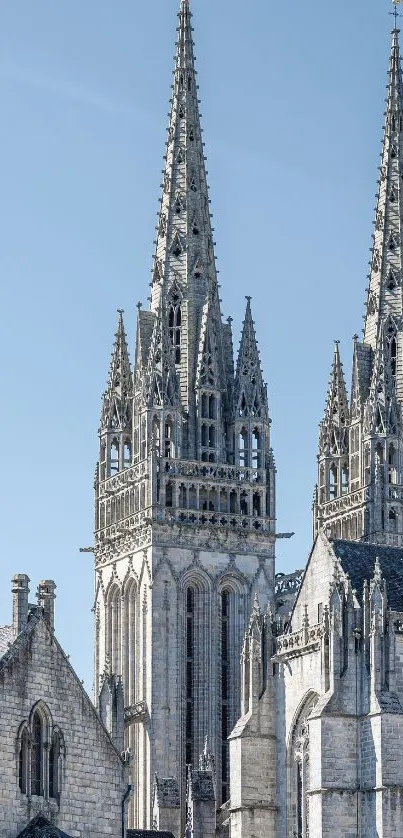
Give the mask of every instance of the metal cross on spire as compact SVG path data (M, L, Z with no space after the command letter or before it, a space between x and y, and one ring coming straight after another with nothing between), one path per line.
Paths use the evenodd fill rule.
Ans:
M401 0L392 0L392 1L394 8L392 12L389 13L394 17L395 27L394 25L395 31L397 28L397 21L398 17L401 17L397 10L397 6L403 1Z

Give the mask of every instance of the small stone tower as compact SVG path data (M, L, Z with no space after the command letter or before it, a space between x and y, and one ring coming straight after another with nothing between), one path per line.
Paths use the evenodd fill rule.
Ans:
M128 826L151 827L154 774L179 787L183 831L185 826L187 765L195 767L207 735L216 765L218 806L229 797L228 735L240 714L241 691L239 658L253 598L257 592L263 607L274 598L275 466L270 441L270 420L249 298L235 373L230 320L224 322L221 315L199 108L189 2L181 0L176 56L149 309L138 308L134 370L130 365L122 312L119 318L100 426L100 459L95 482L95 687L98 697L106 662L112 675L122 679L125 708L125 746L131 748L133 796Z
M403 445L402 422L403 388L403 251L402 231L403 211L402 175L403 167L403 89L399 50L398 29L393 29L387 100L371 258L363 340L354 339L351 397L348 403L338 344L336 346L325 413L320 429L318 464L318 480L314 503L314 534L324 527L331 537L403 546Z

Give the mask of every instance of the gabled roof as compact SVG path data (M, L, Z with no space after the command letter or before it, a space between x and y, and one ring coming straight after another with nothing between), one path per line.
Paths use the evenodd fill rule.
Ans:
M0 626L0 658L6 653L8 649L10 644L12 643L14 638L12 626L4 625L6 626Z
M76 682L82 694L82 697L86 702L97 721L115 754L118 761L122 762L122 758L121 754L115 745L108 730L102 721L96 709L84 688L83 684L79 678L66 654L45 620L42 607L37 606L31 606L28 615L28 621L23 629L12 642L8 645L7 649L0 658L0 673L4 670L6 671L9 666L14 660L18 659L19 653L27 646L29 639L34 633L38 625L42 624L52 637L52 644L57 648L73 678ZM12 629L7 626L2 629Z
M403 610L403 549L358 542L339 540L334 540L329 543L335 555L340 561L343 571L348 574L353 588L361 596L365 579L369 582L373 578L376 558L378 559L382 575L386 582L388 603L390 609L398 611Z
M41 815L38 815L33 819L23 831L19 833L18 838L72 838L69 836L50 823L46 818Z

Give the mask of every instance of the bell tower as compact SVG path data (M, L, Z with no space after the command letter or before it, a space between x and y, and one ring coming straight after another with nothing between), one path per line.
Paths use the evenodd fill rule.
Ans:
M403 245L402 237L403 205L402 179L403 165L403 89L399 43L399 30L394 28L392 35L380 171L368 286L363 339L354 338L351 398L348 404L338 345L335 353L325 415L320 427L318 463L318 480L314 504L314 533L325 527L330 537L366 541L393 546L403 546L403 440L402 422L403 390Z
M153 267L150 309L138 308L134 368L130 366L122 316L120 312L107 389L103 403L100 433L100 458L95 485L95 689L98 696L104 672L122 679L125 708L125 743L131 749L134 796L130 805L129 826L151 828L154 777L170 781L170 788L178 788L184 831L188 766L195 770L207 739L215 763L217 808L229 795L228 736L240 714L241 692L239 657L255 593L264 609L274 596L275 510L275 467L270 438L270 419L249 297L235 373L230 319L224 322L220 308L195 66L189 1L181 0L172 97Z

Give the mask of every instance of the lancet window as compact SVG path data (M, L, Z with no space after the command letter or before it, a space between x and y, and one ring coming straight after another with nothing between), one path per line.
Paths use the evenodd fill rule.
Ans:
M329 473L329 499L335 499L338 495L338 471L337 467L334 463L330 466Z
M125 684L125 695L128 704L134 703L135 699L136 656L136 603L137 587L134 579L130 579L125 587L124 596L124 625L126 642L124 666Z
M165 422L164 429L164 456L167 458L171 458L175 456L174 448L173 429L173 423L171 418L167 418Z
M396 452L395 448L393 444L389 445L388 460L388 479L390 484L395 484L397 483Z
M119 470L120 448L119 439L114 438L111 443L110 456L110 475L118 474Z
M185 753L186 765L193 764L193 737L194 715L194 691L195 685L194 680L195 652L195 589L189 586L185 592L186 602L186 671L185 675L186 687L186 716Z
M230 591L224 590L221 595L221 744L221 795L222 803L229 799L229 745L227 738L229 734L230 720L230 624Z
M118 584L113 584L109 590L107 602L107 647L112 673L117 675L121 675L121 593Z
M124 441L123 452L123 464L125 469L130 467L132 463L132 447L130 439L126 438Z
M175 291L170 297L168 303L168 325L171 345L174 349L175 363L179 364L181 360L181 323L182 319L181 304L180 297Z
M32 710L30 719L21 725L17 741L18 753L18 780L20 791L30 797L33 795L41 797L59 799L61 791L62 767L62 761L65 756L64 738L60 730L52 725L49 711L45 704L41 702Z
M289 773L291 788L289 818L291 822L290 834L298 838L309 838L310 833L309 812L310 766L310 740L309 717L317 701L317 696L311 696L307 701L299 716L293 731L289 755Z

